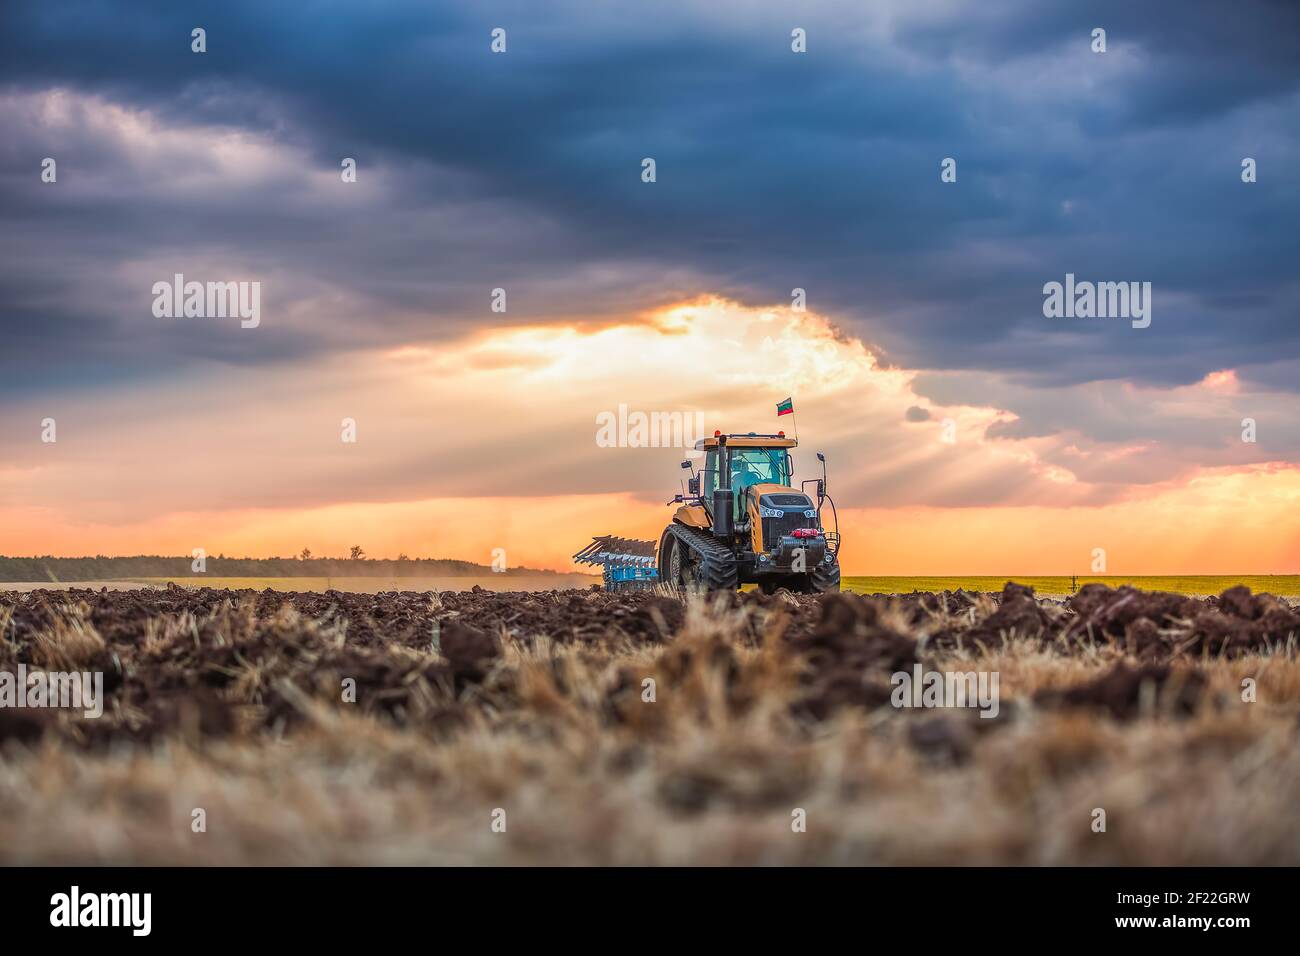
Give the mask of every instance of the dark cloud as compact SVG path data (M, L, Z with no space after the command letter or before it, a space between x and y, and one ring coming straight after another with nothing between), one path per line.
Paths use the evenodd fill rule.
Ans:
M456 334L478 323L594 316L712 290L754 303L788 300L791 287L806 287L810 304L908 367L990 372L1031 390L1113 378L1165 386L1194 382L1218 367L1295 391L1286 364L1300 358L1299 234L1300 200L1288 173L1300 158L1300 12L1286 3L1080 4L1023 0L934 10L925 4L820 3L798 11L677 3L603 13L587 4L405 4L327 8L258 2L5 5L0 16L0 85L16 98L58 88L152 114L162 128L194 131L161 155L89 122L60 127L16 108L7 115L0 188L6 258L0 266L1 389L107 382L193 362L264 363L337 350ZM269 315L257 336L148 322L148 284L177 270L207 278L265 276ZM1041 286L1070 272L1082 278L1151 281L1156 291L1152 328L1137 331L1120 322L1044 319ZM241 181L214 159L219 134L244 131L287 166ZM327 188L342 156L356 156L370 192ZM45 154L60 158L60 185L40 185L36 165ZM487 291L500 284L511 294L507 317L487 312ZM509 53L488 53L491 27L509 29ZM789 52L790 26L808 29L809 54ZM1239 182L1243 155L1260 160L1260 182ZM1087 51L1092 26L1108 29L1108 53ZM189 30L207 28L209 53L189 52ZM958 183L939 182L939 161L958 159ZM642 157L657 159L658 183L639 181ZM980 402L979 390L947 396L952 402ZM1024 418L1017 434L1051 428Z

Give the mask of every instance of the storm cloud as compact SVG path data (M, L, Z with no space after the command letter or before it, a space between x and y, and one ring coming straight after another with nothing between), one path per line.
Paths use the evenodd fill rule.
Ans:
M1241 381L1294 394L1300 346L1300 189L1300 10L1294 4L998 2L813 3L799 8L684 2L613 8L584 3L402 3L363 5L108 3L6 4L0 16L0 213L2 217L0 399L182 375L189 366L264 366L361 349L448 340L489 324L599 321L711 292L751 305L786 303L797 286L816 310L899 366L937 373L917 381L922 394L944 404L997 404L1020 417L1003 434L1144 432L1141 418L1120 425L1098 413L1070 421L1060 389L1105 381L1172 389L1232 367ZM151 283L179 272L200 279L262 281L265 321L255 337L215 324L161 324L149 314ZM1088 280L1152 282L1153 325L1043 317L1042 286L1072 273ZM492 288L509 289L509 313L488 311ZM40 161L58 159L58 184L40 182ZM358 160L357 184L339 181L344 156ZM507 29L507 53L489 51L492 28ZM791 53L790 30L806 29L808 53ZM206 29L208 52L191 53L190 30ZM1241 182L1242 158L1258 161L1258 182ZM940 162L956 159L957 182L940 182ZM641 182L642 158L656 159L657 182ZM1089 49L1094 27L1107 30L1107 52Z

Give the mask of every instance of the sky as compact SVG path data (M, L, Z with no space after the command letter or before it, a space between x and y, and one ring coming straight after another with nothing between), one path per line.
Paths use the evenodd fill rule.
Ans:
M597 422L619 410L684 414L707 431L776 430L775 403L794 397L799 477L818 475L813 452L825 452L850 574L1088 574L1103 550L1108 573L1300 573L1300 5L1278 2L1145 4L1038 0L766 3L412 2L281 4L10 2L0 18L0 554L322 554L421 555L559 568L595 533L658 538L683 475L678 447L605 447ZM1149 320L1045 315L1045 283L1150 282ZM156 287L179 273L188 281L259 283L259 317L159 315Z

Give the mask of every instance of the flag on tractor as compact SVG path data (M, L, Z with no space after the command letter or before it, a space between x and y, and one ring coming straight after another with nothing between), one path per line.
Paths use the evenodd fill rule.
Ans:
M792 398L788 398L776 405L778 417L788 414L793 414L793 407Z

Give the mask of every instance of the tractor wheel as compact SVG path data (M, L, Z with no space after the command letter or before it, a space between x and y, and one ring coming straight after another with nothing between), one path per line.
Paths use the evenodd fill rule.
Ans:
M659 584L677 590L687 587L690 579L685 573L690 568L683 568L685 555L680 544L670 528L663 533L660 542L658 560Z
M672 537L670 549L668 581L672 587L679 589L689 586L692 579L692 570L690 566L690 555L680 542Z
M840 591L840 569L837 560L830 565L818 564L812 572L793 576L786 585L790 590L806 594L832 593Z
M840 567L837 559L829 565L820 564L807 576L808 588L808 593L817 593L838 592L840 588Z

